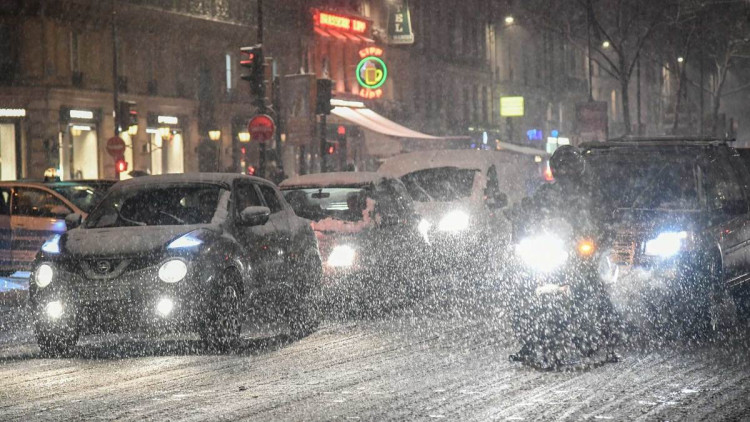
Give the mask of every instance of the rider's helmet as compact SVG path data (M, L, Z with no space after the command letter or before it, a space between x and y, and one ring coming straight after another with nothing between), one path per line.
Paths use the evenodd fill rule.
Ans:
M585 170L585 161L580 151L576 148L570 145L563 145L557 149L549 160L549 164L552 175L556 181L564 183L569 182L576 182L580 181Z

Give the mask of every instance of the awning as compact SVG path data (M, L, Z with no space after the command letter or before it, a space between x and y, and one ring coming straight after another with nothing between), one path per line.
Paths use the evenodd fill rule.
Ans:
M332 109L332 114L349 121L365 129L381 134L399 138L422 139L440 139L440 138L412 130L388 119L367 108L361 108L341 107L339 106Z
M365 36L358 34L354 34L346 32L343 32L332 29L325 29L315 25L314 29L315 35L319 36L319 37L331 39L331 38L346 42L350 42L360 44L370 44L374 43L374 40Z

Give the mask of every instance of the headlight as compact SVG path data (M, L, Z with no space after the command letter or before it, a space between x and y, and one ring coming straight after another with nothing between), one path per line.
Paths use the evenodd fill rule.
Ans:
M428 220L422 219L418 224L417 228L419 233L424 237L426 238L431 227L431 225Z
M47 286L52 282L54 275L54 271L51 265L47 264L42 264L36 269L34 278L36 284L39 288L43 288Z
M553 235L546 234L523 239L516 247L516 253L525 265L537 271L544 272L548 272L553 270L565 263L568 258L568 253L563 240Z
M174 259L168 261L161 265L159 269L158 275L160 280L167 283L175 283L180 281L184 279L187 274L187 265L181 260Z
M655 238L646 242L645 247L644 254L648 256L655 256L663 258L668 258L675 255L682 250L689 234L685 231L681 231L679 232L662 232Z
M459 232L467 229L469 225L469 216L466 212L462 211L452 211L445 215L440 221L437 228L441 231L452 232Z
M60 247L59 243L60 239L60 234L56 234L42 244L41 250L46 253L51 254L60 254Z
M334 247L329 256L327 262L327 264L333 267L345 267L352 266L354 262L356 254L354 249L350 246L346 245L339 245Z
M199 246L203 244L203 240L199 236L198 231L194 231L181 236L168 244L167 249L179 249L190 248Z

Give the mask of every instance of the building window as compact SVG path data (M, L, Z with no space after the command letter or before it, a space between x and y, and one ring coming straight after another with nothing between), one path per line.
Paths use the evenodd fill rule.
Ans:
M231 93L233 89L233 81L232 66L233 62L231 54L226 53L225 57L225 61L226 83L226 92Z

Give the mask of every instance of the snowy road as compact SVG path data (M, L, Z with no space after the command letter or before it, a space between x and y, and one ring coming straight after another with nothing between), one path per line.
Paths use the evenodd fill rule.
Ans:
M402 311L395 315L369 321L328 321L316 334L294 343L281 336L248 338L234 354L210 355L193 339L126 340L118 337L92 338L80 345L73 359L41 359L25 324L6 310L2 315L4 330L0 338L0 421L83 419L104 420L377 420L559 420L681 420L750 420L750 370L746 335L717 345L697 348L675 345L647 351L623 350L624 361L582 371L562 372L541 372L507 361L514 348L502 323L502 310L475 312L471 305L440 304L429 311Z

